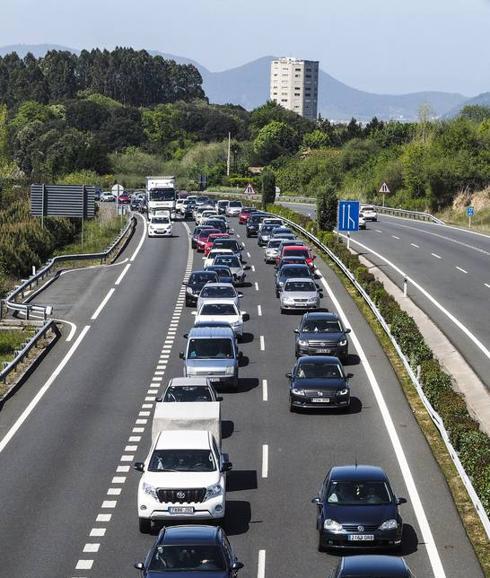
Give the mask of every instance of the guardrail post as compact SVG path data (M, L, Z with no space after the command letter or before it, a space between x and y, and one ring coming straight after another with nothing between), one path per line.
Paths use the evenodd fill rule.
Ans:
M0 319L3 319L4 300L2 300L4 299L0 300Z
M407 297L408 291L408 282L406 277L404 277L403 284L403 292L405 297Z

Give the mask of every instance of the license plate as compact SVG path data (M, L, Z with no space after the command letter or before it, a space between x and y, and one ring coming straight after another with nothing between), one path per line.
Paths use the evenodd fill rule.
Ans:
M374 535L349 535L348 538L349 541L374 541Z
M194 512L194 508L192 507L169 507L168 511L169 511L170 514L193 514Z
M328 354L332 351L329 349L324 348L320 348L316 350L320 353L326 353Z
M328 398L313 398L312 401L314 403L329 403L330 401L330 399Z

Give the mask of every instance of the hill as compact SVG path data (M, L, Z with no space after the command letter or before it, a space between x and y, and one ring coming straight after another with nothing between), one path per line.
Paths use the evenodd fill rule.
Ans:
M457 116L465 106L479 106L490 107L490 92L486 92L466 100L459 104L448 112L445 116L445 118L453 118Z

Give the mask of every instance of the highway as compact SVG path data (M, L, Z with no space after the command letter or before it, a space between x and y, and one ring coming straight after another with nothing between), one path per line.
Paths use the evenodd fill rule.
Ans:
M403 273L409 278L409 294L413 301L436 323L471 366L485 385L490 389L490 236L453 227L409 220L380 215L377 222L367 222L367 231L360 231L351 235L352 248L362 254L389 276L399 287L403 289ZM288 207L313 217L316 213L314 206L284 203ZM420 290L413 282L417 283L424 291Z
M38 302L54 304L56 315L76 324L76 332L58 343L22 388L0 411L0 483L2 564L0 575L28 578L90 578L138 576L131 564L143 559L155 537L139 534L135 496L140 474L131 469L132 462L145 460L150 444L150 424L155 395L169 378L182 375L183 363L177 354L184 349L184 335L194 323L193 310L184 306L182 283L192 269L201 268L201 257L191 253L187 226L175 223L173 239L146 239L143 222L139 217L136 234L117 265L67 273L36 298ZM238 393L225 392L222 410L224 445L235 467L228 477L227 512L224 527L244 567L239 578L325 577L336 564L337 555L318 553L314 506L310 502L331 465L362 463L378 465L387 471L396 494L409 500L401 509L405 524L402 552L417 577L458 578L483 576L442 475L418 427L390 365L374 335L339 281L322 262L319 266L326 293L322 305L345 316L352 332L348 370L352 372L352 408L349 414L331 412L290 414L286 374L294 363L294 330L299 322L299 315L281 315L273 287L273 268L263 263L263 252L234 220L234 228L246 245L245 256L251 267L241 309L250 314L242 344L244 356ZM369 238L382 235L369 228Z

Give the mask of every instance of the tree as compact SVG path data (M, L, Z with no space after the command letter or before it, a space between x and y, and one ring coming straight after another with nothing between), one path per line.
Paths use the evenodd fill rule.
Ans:
M338 202L337 197L336 188L333 183L329 181L321 191L317 194L317 217L318 225L321 230L333 231L337 222L337 206Z
M327 147L331 144L330 139L327 133L323 132L322 130L317 129L313 131L304 135L303 140L303 145L305 148L316 149Z
M265 169L262 173L261 179L262 191L262 205L264 210L268 204L273 204L275 200L276 183L275 178L273 171L269 169Z
M290 154L296 152L298 145L298 136L290 126L283 122L273 121L262 127L254 141L254 152L257 154L259 162L266 164L280 156L286 154Z

